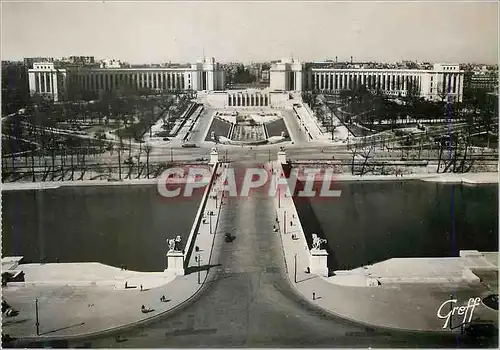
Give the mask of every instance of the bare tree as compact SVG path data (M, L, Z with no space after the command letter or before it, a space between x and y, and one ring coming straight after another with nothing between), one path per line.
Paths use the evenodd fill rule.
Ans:
M150 144L148 142L145 146L146 160L146 173L148 180L149 178L149 173L150 175L149 166L149 161L150 153L152 152L153 148L154 147Z

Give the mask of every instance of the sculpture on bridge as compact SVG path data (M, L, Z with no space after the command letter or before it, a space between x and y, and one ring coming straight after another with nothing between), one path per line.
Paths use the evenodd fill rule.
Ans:
M313 238L312 249L320 250L324 248L324 246L327 242L327 240L325 239L320 238L317 234L313 234L312 236Z
M175 240L173 239L169 239L168 242L169 248L169 252L171 252L175 250Z
M181 251L181 238L178 234L175 239L169 239L168 242L169 248L169 252L177 251Z

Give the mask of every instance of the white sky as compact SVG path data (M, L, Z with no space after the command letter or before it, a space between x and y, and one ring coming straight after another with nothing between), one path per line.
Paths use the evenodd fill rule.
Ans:
M498 63L498 2L393 2L284 2L119 2L115 1L61 2L16 2L4 0L2 6L2 60L13 60L36 56L49 56L92 55L98 58L117 58L133 63L172 61L192 62L204 53L221 61L261 61L293 56L303 61L320 60L337 56L339 60L349 60L351 55L357 60L397 61L402 59L437 62L467 62Z

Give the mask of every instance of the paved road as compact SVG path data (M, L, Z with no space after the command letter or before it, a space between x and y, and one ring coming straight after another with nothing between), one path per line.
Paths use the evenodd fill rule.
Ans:
M297 118L293 110L285 110L281 111L286 123L287 128L291 138L295 143L300 144L308 142L308 138L305 133L301 129Z
M210 127L213 115L215 114L215 110L211 108L205 108L202 113L202 115L200 118L189 139L189 142L198 143L204 142L207 133Z
M117 343L113 336L70 343L70 347L86 345L94 347L256 347L405 347L411 346L432 347L457 347L455 338L409 335L393 335L364 328L327 315L297 296L285 276L285 264L279 235L271 231L275 221L272 202L261 192L255 192L248 198L229 198L225 214L221 219L211 264L216 266L211 268L210 279L205 291L193 302L185 308L154 323L120 334L125 341ZM237 238L231 243L224 242L223 236L228 231ZM242 176L243 168L239 167L236 172Z

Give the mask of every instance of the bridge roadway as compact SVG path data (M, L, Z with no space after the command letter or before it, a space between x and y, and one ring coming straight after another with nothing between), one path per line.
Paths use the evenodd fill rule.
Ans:
M249 198L229 198L219 224L211 262L212 267L204 290L189 304L153 323L120 333L122 341L117 343L113 334L102 338L82 340L69 343L70 347L81 346L85 343L92 347L122 347L139 348L160 347L164 348L199 347L387 347L456 347L456 339L452 337L406 334L397 335L370 330L326 314L297 296L285 274L285 263L279 234L273 232L275 216L273 204L263 191L256 190ZM238 177L243 175L244 167L253 165L240 163L235 170ZM228 231L237 238L231 243L225 243L223 237Z

